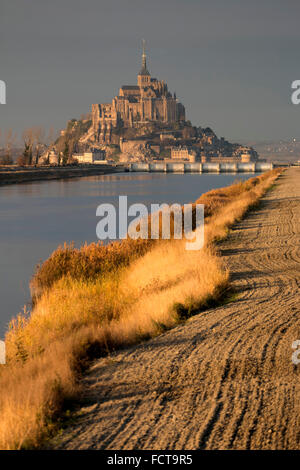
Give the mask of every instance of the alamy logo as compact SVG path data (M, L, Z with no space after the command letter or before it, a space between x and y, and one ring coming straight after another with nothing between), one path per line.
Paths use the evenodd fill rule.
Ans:
M296 80L292 82L291 87L291 88L295 90L292 94L291 96L291 100L294 105L296 105L300 104L300 80Z
M300 362L300 340L294 340L292 344L292 348L295 349L295 350L292 355L292 361L294 365L298 365Z
M0 341L0 364L5 364L6 362L6 352L5 343L4 341Z
M132 239L172 239L186 239L186 250L198 250L202 248L204 244L204 204L183 204L183 210L181 205L177 203L171 205L165 204L151 204L150 218L146 205L139 203L128 206L127 201L127 196L119 196L118 222L119 233L117 237L117 212L115 206L109 203L98 205L95 215L101 218L96 227L96 232L98 239L103 240L107 239L111 240L131 238ZM128 217L136 217L131 221L128 225Z
M6 85L4 81L0 80L0 104L6 104Z

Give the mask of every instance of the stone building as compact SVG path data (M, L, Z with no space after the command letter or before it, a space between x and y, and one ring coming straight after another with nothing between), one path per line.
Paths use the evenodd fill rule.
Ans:
M101 163L105 162L105 158L106 156L105 151L97 149L93 149L95 150L89 152L85 152L82 154L73 153L72 157L78 161L78 163L85 164Z
M178 146L180 147L175 147L171 148L171 159L174 160L180 160L182 161L187 160L191 162L195 162L197 159L197 155L196 151L185 146Z
M47 164L54 165L58 165L59 163L59 156L55 148L50 148L52 149L48 149L40 156L39 161L39 165L49 165Z
M236 149L235 154L235 156L239 156L237 157L244 163L250 162L254 162L258 160L258 155L256 151L252 148L247 146L240 146Z
M173 96L169 91L166 83L151 77L147 67L145 49L143 43L142 66L137 77L137 85L125 85L120 88L118 96L112 99L112 103L100 104L92 104L92 126L95 143L111 143L111 137L112 129L118 127L133 128L140 127L151 122L159 122L167 124L172 124L176 122L185 121L185 107L177 100L175 92Z

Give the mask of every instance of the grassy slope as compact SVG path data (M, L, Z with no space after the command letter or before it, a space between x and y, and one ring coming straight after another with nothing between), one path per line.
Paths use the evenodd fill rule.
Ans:
M8 363L0 372L0 407L1 411L0 432L0 448L5 449L35 447L57 427L57 419L65 406L80 393L78 378L91 359L156 335L174 326L188 316L202 310L223 297L230 285L228 272L216 250L215 242L225 237L230 226L243 215L264 193L278 175L278 171L273 171L247 181L206 193L196 202L205 204L206 219L205 230L205 247L199 251L186 251L184 241L162 241L153 242L129 240L106 247L94 244L75 251L73 247L59 248L38 270L31 285L35 293L35 306L30 316L20 315L12 321L6 339Z

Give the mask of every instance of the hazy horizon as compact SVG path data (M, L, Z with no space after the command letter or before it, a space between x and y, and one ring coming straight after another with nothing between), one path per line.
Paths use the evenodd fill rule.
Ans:
M183 2L176 0L156 1L118 0L102 1L54 0L50 3L33 0L2 0L0 10L1 58L0 79L5 81L7 86L7 105L0 105L0 130L12 129L20 134L24 128L34 126L52 127L56 130L64 128L68 120L90 111L92 103L110 102L123 84L135 84L141 58L141 39L145 37L148 65L152 76L166 80L171 91L175 91L186 108L186 116L194 125L213 128L217 135L232 141L260 141L285 140L300 136L299 128L300 106L291 105L291 82L300 78L298 45L300 36L298 25L300 5L296 0L281 1L275 0L252 1L190 0Z

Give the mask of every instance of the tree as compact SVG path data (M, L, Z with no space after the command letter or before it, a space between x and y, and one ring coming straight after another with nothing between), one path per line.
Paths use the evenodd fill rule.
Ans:
M39 163L39 159L42 153L42 150L44 146L45 138L45 132L44 128L40 127L37 127L33 129L33 137L35 141L35 164L37 164Z
M50 161L50 153L48 150L47 154L46 161L45 160L46 165L49 165Z
M65 145L62 158L62 164L64 167L67 163L69 158L69 146L67 142L66 140Z
M7 155L4 155L0 157L0 165L11 165L13 164L13 160L12 160L11 156Z
M32 165L33 154L34 140L35 142L34 132L33 128L27 128L29 129L25 129L22 135L23 140L24 144L24 148L23 155L25 160L25 164L28 165Z
M21 155L17 158L16 162L18 166L25 166L26 164L26 157L23 156L25 155Z
M12 129L8 129L4 134L4 154L2 158L2 164L8 165L13 163L12 154L12 149L14 144L17 137L16 133L14 134Z
M55 132L53 127L50 127L48 135L46 139L46 145L51 146L54 144L55 138Z

